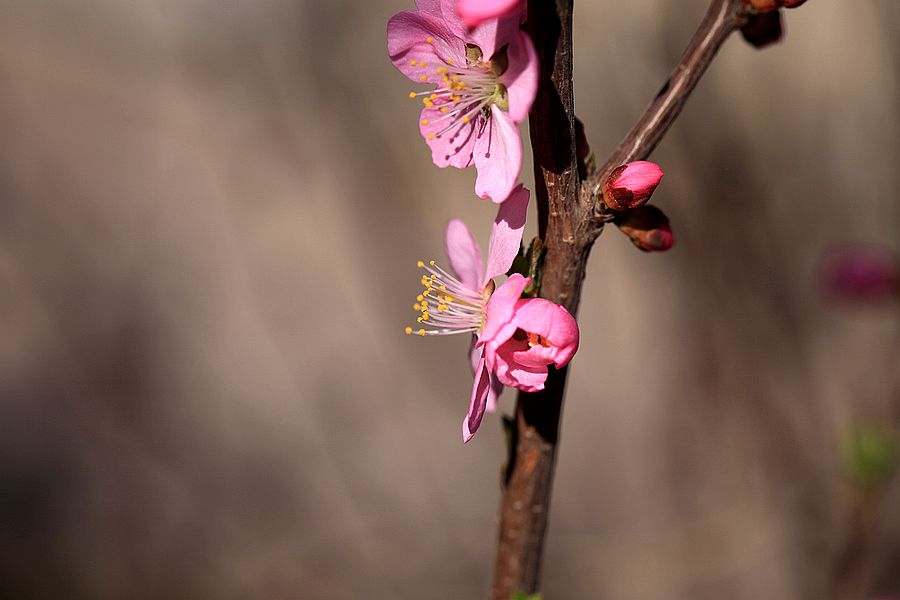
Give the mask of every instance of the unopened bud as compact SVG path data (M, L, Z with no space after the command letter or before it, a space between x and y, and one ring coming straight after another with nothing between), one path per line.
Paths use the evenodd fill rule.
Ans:
M745 40L756 48L762 48L780 41L783 34L783 30L780 11L772 11L770 12L764 12L750 16L746 24L741 28L741 32Z
M745 5L752 7L755 10L761 12L768 12L777 9L779 5L779 0L743 0Z
M743 3L754 11L761 13L767 13L782 7L787 8L796 8L803 4L806 0L743 0Z
M900 299L900 261L892 252L880 247L859 245L840 248L831 251L823 260L820 267L820 283L824 293L835 300L859 303L869 303Z
M602 190L604 201L610 210L619 211L636 208L644 204L648 201L663 177L663 171L657 164L646 161L636 161L618 167L614 169L603 185Z
M661 252L669 250L675 243L674 235L667 217L657 206L646 205L619 214L614 221L621 231L630 238L633 244L640 249L647 252Z

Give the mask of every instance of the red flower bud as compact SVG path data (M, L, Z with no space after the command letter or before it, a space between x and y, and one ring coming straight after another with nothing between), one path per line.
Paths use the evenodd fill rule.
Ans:
M783 34L783 30L780 11L771 11L750 16L746 24L741 28L741 32L745 40L756 48L762 48L780 41Z
M636 161L618 167L614 170L603 184L602 191L605 204L610 210L619 211L637 208L648 201L663 177L663 171L657 164L646 161Z
M807 0L782 0L782 5L786 8L794 8L798 7L803 4Z
M621 213L614 221L622 232L629 237L636 247L647 252L661 252L669 250L675 243L674 235L667 217L657 206L646 205Z

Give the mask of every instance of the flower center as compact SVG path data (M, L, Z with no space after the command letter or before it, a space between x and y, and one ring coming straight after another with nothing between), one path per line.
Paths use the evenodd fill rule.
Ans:
M452 136L451 141L455 140L466 126L473 127L477 124L481 126L490 119L490 106L495 105L502 110L508 111L508 96L506 87L499 80L508 65L505 46L488 61L484 61L480 48L472 44L466 44L466 66L456 65L452 59L448 59L442 64L432 64L410 61L411 65L434 70L437 79L422 75L422 81L437 81L438 87L430 91L408 94L411 99L420 98L427 109L433 109L434 115L423 119L421 124L434 130L427 132L428 139L432 140L448 135Z
M485 306L494 286L488 285L483 292L469 288L452 275L431 261L427 263L420 261L416 264L426 272L421 279L421 283L425 289L417 298L413 308L421 313L416 321L422 326L417 329L406 327L405 334L430 335L447 335L461 333L479 333L483 327L485 320Z

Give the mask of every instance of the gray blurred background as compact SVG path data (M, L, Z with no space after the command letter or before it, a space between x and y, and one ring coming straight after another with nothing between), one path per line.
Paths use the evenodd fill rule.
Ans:
M435 599L484 597L489 584L504 446L498 416L489 416L472 443L462 446L459 430L471 386L463 338L422 339L403 336L418 289L417 258L443 260L442 231L448 218L461 217L484 243L496 208L473 195L474 172L435 169L417 130L411 83L392 68L385 51L385 21L413 0L11 0L0 4L0 584L3 599ZM855 495L844 474L842 441L856 422L887 423L897 414L898 313L889 309L837 309L820 300L814 270L824 249L848 239L898 246L900 2L815 0L786 15L786 43L760 52L732 37L654 157L667 174L654 199L673 220L678 243L667 255L640 254L615 228L604 233L593 253L580 317L583 345L572 366L545 567L545 593L548 598L815 600L833 596L845 552L864 564L869 591L900 593L900 492L888 485L864 518L876 523L857 545ZM576 1L576 108L601 159L615 145L659 88L706 8L703 0ZM501 409L510 411L515 394L505 393Z

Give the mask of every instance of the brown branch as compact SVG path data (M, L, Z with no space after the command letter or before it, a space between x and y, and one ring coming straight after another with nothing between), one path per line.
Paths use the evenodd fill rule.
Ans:
M704 18L666 83L638 121L603 166L590 179L591 188L594 194L598 193L603 182L616 167L631 161L646 159L661 140L680 113L689 96L711 63L721 45L733 31L747 23L748 10L741 0L713 0Z
M580 181L575 146L574 100L572 82L572 0L529 0L527 27L537 50L541 66L541 79L530 117L540 235L546 250L540 296L560 303L574 315L577 311L589 252L603 225L593 214L599 186L612 169L623 163L646 157L665 134L727 35L744 23L745 15L741 0L713 0L704 20L663 89L606 164L589 181ZM551 371L544 391L537 393L519 393L516 407L514 445L501 502L498 543L491 597L495 600L509 600L513 593L533 594L539 590L542 552L548 516L567 370Z

